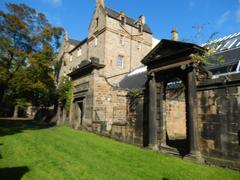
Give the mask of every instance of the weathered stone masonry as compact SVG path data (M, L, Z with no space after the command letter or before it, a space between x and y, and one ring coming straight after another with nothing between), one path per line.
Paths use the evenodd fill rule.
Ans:
M200 125L199 129L201 136L200 141L201 148L201 152L206 160L212 163L219 164L225 166L230 166L236 168L240 168L240 138L239 136L240 130L240 76L240 75L234 75L228 76L228 81L226 82L224 77L214 80L206 80L201 82L198 87L198 121Z
M142 15L136 23L122 12L118 13L110 9L104 7L104 1L97 0L97 5L89 29L88 37L81 42L76 42L65 37L59 54L62 64L59 79L67 74L71 77L73 85L73 96L69 116L65 119L66 113L62 104L60 107L58 124L68 123L74 128L90 131L129 143L147 147L167 153L180 155L185 157L238 169L240 169L240 75L233 75L213 80L207 77L208 72L202 72L206 77L199 82L197 73L198 68L191 54L202 54L206 49L194 44L163 40L149 53L152 47L152 34ZM146 73L147 79L142 95L134 97L128 96L128 89L122 89L116 86L123 78L127 74L140 64L140 60L145 56L142 61L148 68ZM124 59L124 65L119 68L117 59L120 54ZM125 22L120 21L125 18ZM121 37L124 41L122 45Z

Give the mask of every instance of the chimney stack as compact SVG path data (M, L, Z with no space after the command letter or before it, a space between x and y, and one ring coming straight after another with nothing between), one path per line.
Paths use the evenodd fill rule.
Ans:
M99 6L105 7L104 4L104 0L96 0L96 7L101 7Z
M139 20L143 25L146 24L146 19L144 15L141 15L139 18Z
M171 32L171 39L174 41L178 41L178 37L179 37L178 33L176 29L176 28L175 26Z

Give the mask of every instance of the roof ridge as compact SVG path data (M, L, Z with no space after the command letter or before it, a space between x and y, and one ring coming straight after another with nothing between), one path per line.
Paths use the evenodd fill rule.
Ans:
M72 40L73 41L77 41L81 42L81 41L77 39L69 38L70 42Z
M108 9L115 12L116 13L120 14L121 10L120 12L114 9L107 7L104 8L107 9ZM125 14L124 13L125 17L126 17L133 20L137 20L136 19L132 17Z
M111 8L106 7L104 8L106 11L107 15L114 19L119 20L118 16L120 15L120 12L117 11ZM126 23L129 25L134 27L137 28L135 22L137 22L137 19L133 18L129 16L125 15L126 19L127 19ZM153 34L149 26L145 23L144 25L143 23L143 31L148 33Z

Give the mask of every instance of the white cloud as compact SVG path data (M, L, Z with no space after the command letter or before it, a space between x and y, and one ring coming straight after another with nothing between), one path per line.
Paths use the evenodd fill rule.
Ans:
M218 25L222 25L223 24L227 21L229 17L231 12L230 11L229 9L228 11L224 12L221 16L217 22Z
M55 7L61 6L62 5L62 1L64 0L43 0L46 2L54 6Z

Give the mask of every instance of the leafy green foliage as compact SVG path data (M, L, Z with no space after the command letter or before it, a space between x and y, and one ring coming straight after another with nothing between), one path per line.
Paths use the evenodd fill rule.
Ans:
M50 24L43 13L38 13L33 9L24 4L20 4L6 3L7 11L0 10L0 88L0 106L4 96L11 96L15 99L23 98L30 102L36 106L49 106L53 104L56 97L54 79L54 67L53 60L60 44L60 38L63 32L63 29L59 27L55 27Z
M89 133L77 131L69 128L63 127L46 128L42 125L35 124L29 121L25 123L21 121L17 124L17 122L10 121L5 125L0 120L0 139L2 159L0 164L1 172L4 172L3 168L9 167L13 168L25 166L30 170L24 174L22 179L111 179L148 179L152 180L159 179L193 179L204 180L209 179L213 180L236 179L240 178L239 172L235 172L227 169L199 164L186 160L140 148L130 145L118 142Z
M132 98L136 98L141 96L142 94L143 96L143 90L141 89L131 89L130 91L129 89L127 96L128 94L128 97Z
M67 113L69 113L71 103L72 95L72 85L71 80L67 77L63 77L60 82L58 88L58 92L59 100L62 101L63 105L64 103L66 108Z
M218 55L215 55L215 51L217 46L213 46L215 47L211 47L211 49L207 49L203 54L192 54L191 57L196 63L206 65L210 65L214 63L216 63L223 64L225 61L222 56Z

